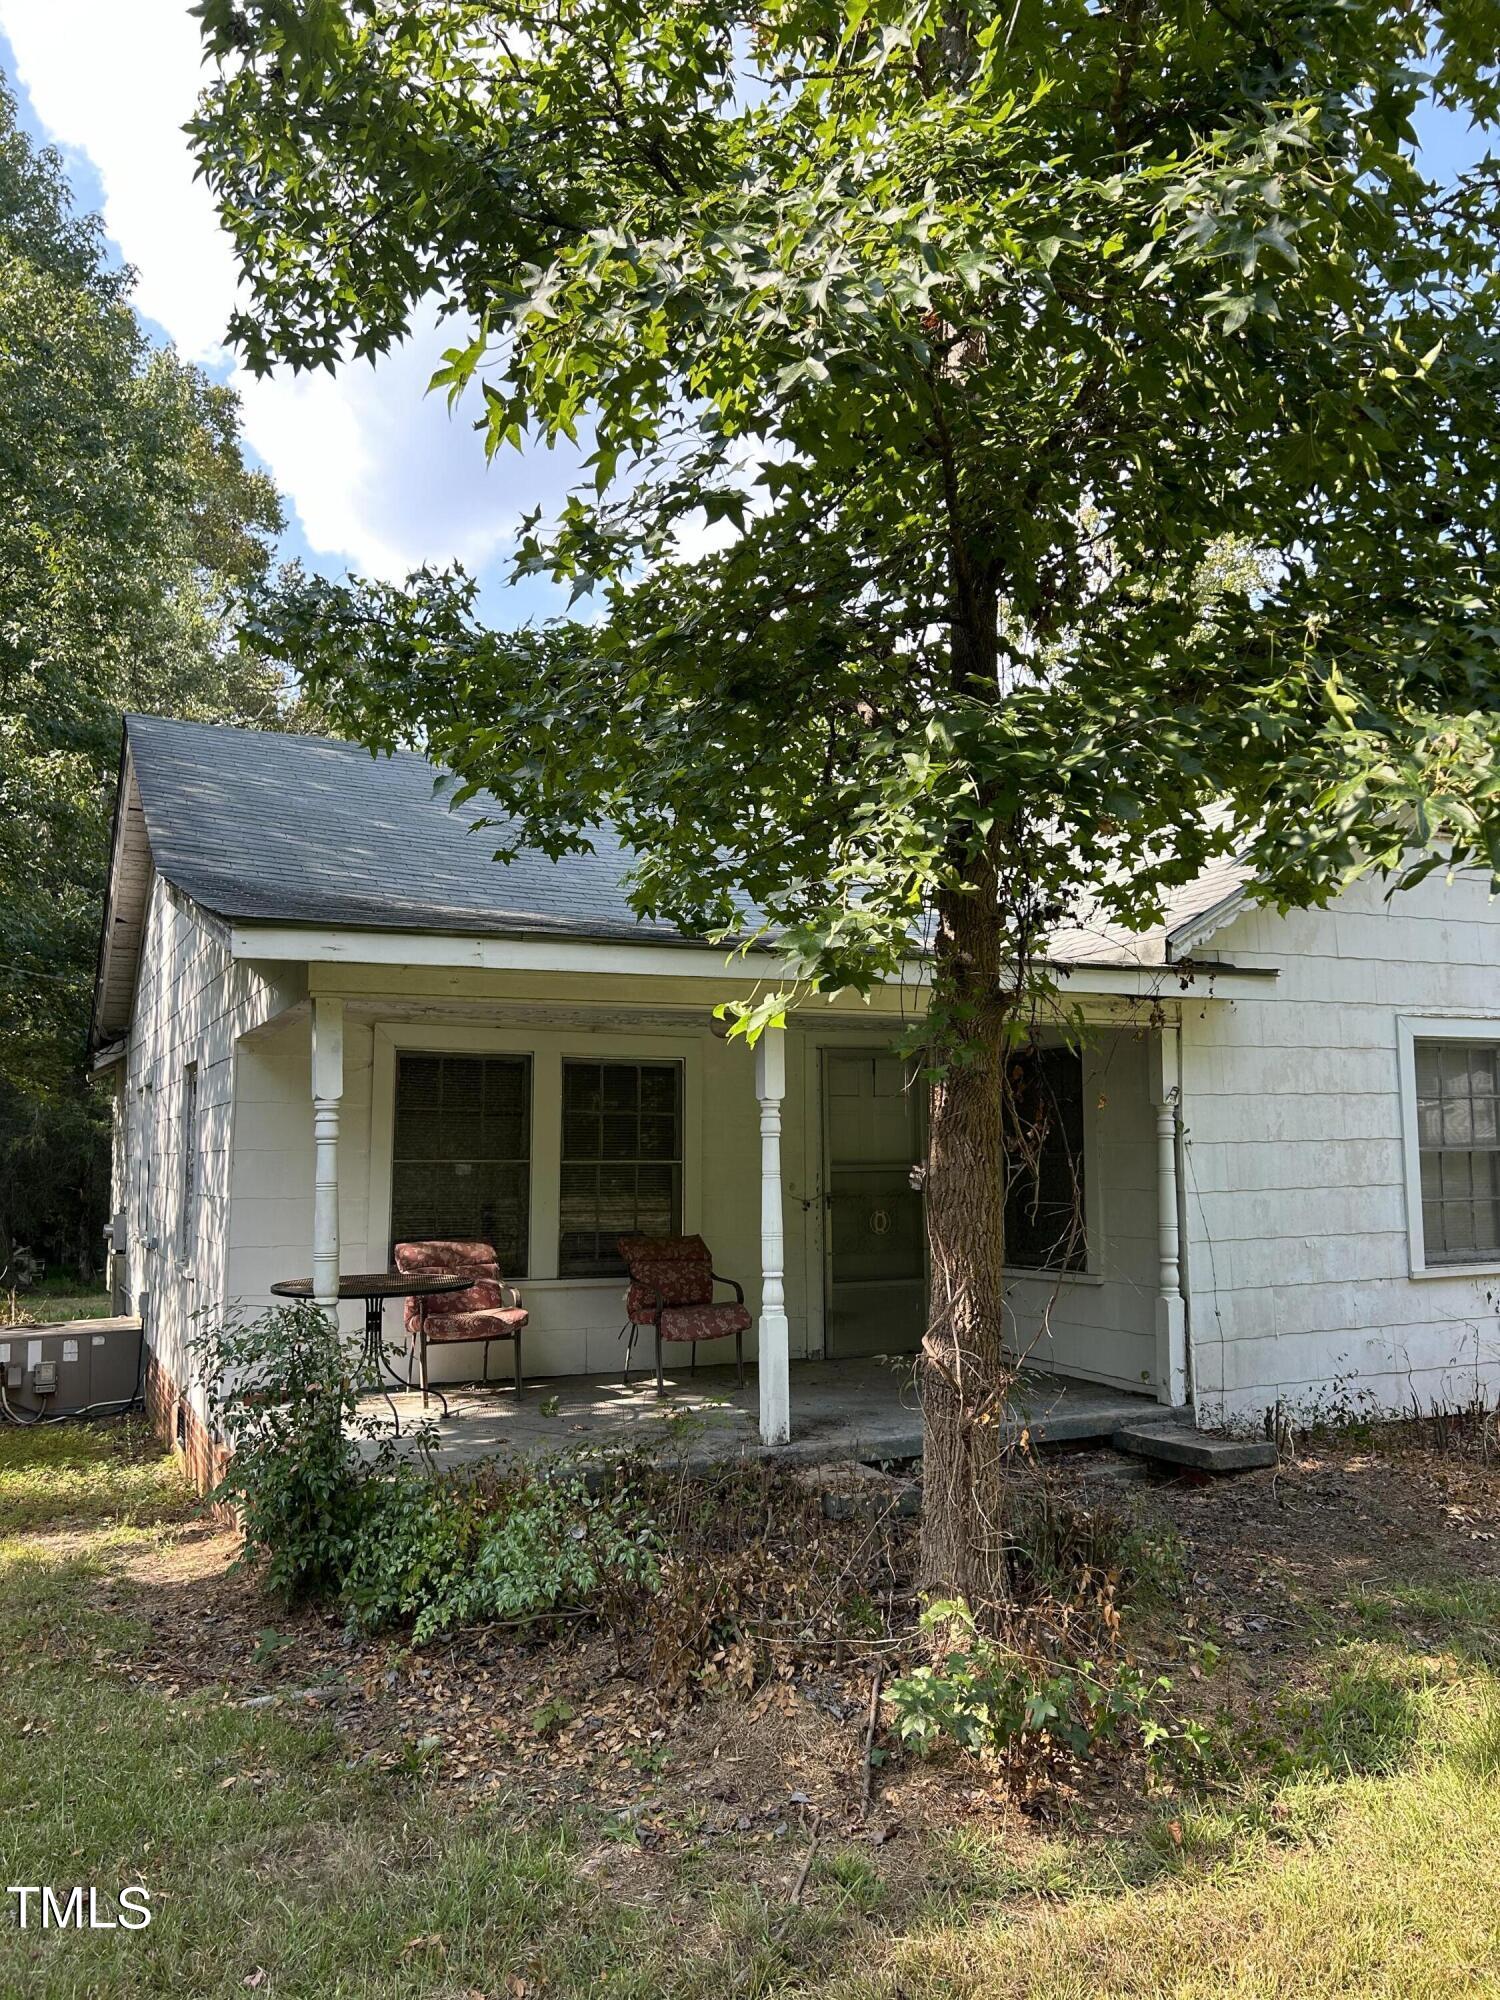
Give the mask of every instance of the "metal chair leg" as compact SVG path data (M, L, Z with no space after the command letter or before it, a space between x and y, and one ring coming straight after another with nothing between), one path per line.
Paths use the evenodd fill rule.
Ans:
M625 1363L622 1378L622 1387L628 1386L635 1339L635 1328L632 1322L627 1321L617 1337L625 1339L626 1344Z
M696 1361L697 1343L695 1339L690 1346L690 1374L695 1376L696 1370Z
M429 1405L429 1388L428 1343L424 1323L419 1332L419 1360L422 1401L424 1411Z
M659 1398L664 1395L664 1388L661 1333L659 1325L656 1330L655 1341L656 1371L656 1393Z
M737 1331L735 1336L736 1350L737 1386L744 1388L743 1344L743 1331Z
M515 1392L518 1400L523 1392L523 1381L521 1339L519 1329L514 1335L514 1370Z
M482 1383L487 1386L488 1378L488 1359L492 1343L487 1340L482 1343L483 1360L482 1365Z

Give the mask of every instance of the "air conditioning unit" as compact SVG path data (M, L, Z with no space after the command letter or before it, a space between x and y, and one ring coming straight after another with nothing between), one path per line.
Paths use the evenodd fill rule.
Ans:
M0 1329L0 1379L7 1404L23 1418L34 1415L67 1415L98 1406L121 1408L135 1396L139 1376L143 1335L139 1325L84 1321L70 1327Z

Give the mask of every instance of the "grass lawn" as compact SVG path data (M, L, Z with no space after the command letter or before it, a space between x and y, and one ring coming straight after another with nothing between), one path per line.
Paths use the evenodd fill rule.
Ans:
M1448 1469L1423 1486L1399 1464L1296 1471L1239 1497L1155 1494L1152 1506L1182 1514L1191 1561L1255 1499L1270 1526L1246 1537L1242 1586L1214 1577L1190 1617L1236 1652L1221 1689L1223 1749L1198 1790L1116 1802L1097 1795L1040 1819L1001 1809L961 1767L942 1776L947 1810L918 1813L917 1777L890 1776L893 1820L877 1846L829 1818L797 1902L790 1889L810 1846L804 1826L718 1835L679 1798L671 1831L652 1853L645 1822L615 1813L604 1793L564 1808L495 1750L490 1784L478 1789L425 1741L370 1735L388 1680L443 1689L443 1658L361 1652L344 1668L336 1629L293 1626L222 1575L232 1539L197 1516L172 1467L137 1425L0 1433L0 1859L6 1883L148 1887L155 1919L144 1932L17 1929L12 1898L0 1908L0 1993L73 2000L134 1996L487 1996L813 1995L828 2000L1275 1996L1500 1994L1500 1614L1493 1476ZM251 1696L261 1654L289 1679L363 1676L368 1685L348 1708ZM264 1623L245 1670L215 1684L199 1669L229 1614ZM1308 1545L1307 1524L1338 1509L1344 1533L1330 1553ZM466 1738L495 1741L493 1719L476 1703ZM494 1655L499 1673L533 1674L537 1660ZM646 1774L665 1758L646 1742L634 1762ZM1410 1500L1396 1528L1387 1501Z
M6 1291L0 1295L0 1325L39 1325L110 1316L111 1300L105 1288L83 1286L75 1276L50 1276L23 1292Z

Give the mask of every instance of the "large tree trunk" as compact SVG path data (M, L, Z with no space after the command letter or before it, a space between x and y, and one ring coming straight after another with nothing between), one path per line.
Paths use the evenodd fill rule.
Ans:
M1003 1455L1006 1372L1002 1348L1004 1209L1002 1097L1014 969L1004 963L1005 930L1000 901L1000 858L1014 830L995 821L981 834L979 811L1000 806L980 793L973 823L956 838L950 857L953 885L940 893L927 1036L936 1079L931 1087L925 1206L929 1253L929 1303L921 1366L924 1438L921 1584L930 1596L963 1598L983 1626L999 1627L1007 1594ZM955 458L939 394L934 403L945 503L952 532L949 556L951 683L955 703L995 700L998 688L1000 579L991 556L968 535Z
M929 1323L923 1346L924 1481L921 1562L923 1588L931 1594L964 1598L982 1623L994 1627L1006 1595L1003 1420L1007 1371L1002 1352L1004 1201L1002 1122L1009 968L1002 962L1002 922L993 863L986 861L968 894L953 892L941 900L930 1021L938 1076L931 1089L928 1161L925 1188L930 1267Z

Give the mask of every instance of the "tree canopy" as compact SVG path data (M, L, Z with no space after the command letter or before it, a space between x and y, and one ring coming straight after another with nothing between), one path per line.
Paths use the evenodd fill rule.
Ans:
M282 514L269 478L244 463L234 395L147 340L130 306L131 272L109 265L98 219L77 214L57 155L34 147L16 123L14 103L0 88L0 878L0 1260L16 1232L39 1248L61 1228L72 1251L85 1214L102 1217L97 1118L80 1084L122 709L274 722L286 680L275 667L238 647L231 596L265 577Z
M732 928L751 899L813 987L867 987L907 956L914 924L930 926L932 1091L926 1190L932 1291L925 1354L927 1580L974 1595L999 1588L1004 1556L993 1414L1003 1379L1003 1048L1046 975L1044 938L1059 922L1144 921L1217 850L1247 848L1267 895L1314 902L1369 867L1406 877L1439 859L1500 864L1495 608L1500 184L1491 159L1449 188L1423 174L1411 120L1423 96L1486 121L1500 111L1500 0L713 0L429 0L201 0L206 43L220 64L194 129L249 286L236 331L252 366L312 366L387 348L435 296L456 328L438 386L481 395L487 449L583 438L594 477L554 521L527 524L518 562L593 596L592 616L520 633L483 630L467 578L423 572L403 587L309 582L274 608L265 632L369 742L422 741L555 852L608 816L638 849L637 904L695 927Z
M1252 840L1275 893L1302 900L1429 842L1499 860L1493 741L1497 333L1494 165L1443 188L1422 175L1410 119L1423 93L1485 118L1497 111L1494 4L963 4L626 5L574 0L525 7L208 1L199 11L222 67L196 131L251 286L237 331L254 366L384 349L434 292L468 328L439 380L482 387L487 447L586 434L597 482L524 539L520 561L603 597L603 615L534 635L482 631L464 578L424 574L408 590L311 584L282 633L322 685L374 739L421 735L558 845L607 812L641 847L640 902L698 923L727 921L741 893L795 928L818 977L861 984L902 950L913 912L963 871L996 819L1027 821L1025 888L1013 922L1097 901L1137 919L1215 843ZM1227 548L1259 556L1205 591ZM685 560L707 520L728 544ZM1218 798L1232 811L1206 832L1200 808Z

